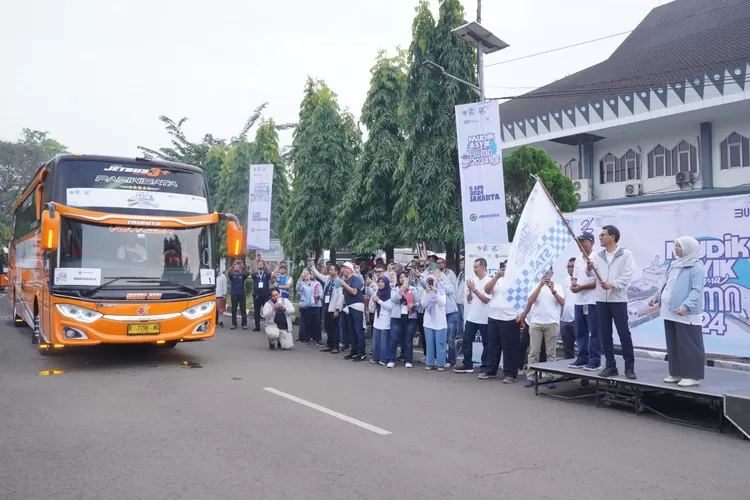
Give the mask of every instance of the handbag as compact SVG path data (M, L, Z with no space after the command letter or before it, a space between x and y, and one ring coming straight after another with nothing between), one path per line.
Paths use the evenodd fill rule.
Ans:
M481 334L477 333L475 336L472 347L472 363L475 365L482 365L483 344Z

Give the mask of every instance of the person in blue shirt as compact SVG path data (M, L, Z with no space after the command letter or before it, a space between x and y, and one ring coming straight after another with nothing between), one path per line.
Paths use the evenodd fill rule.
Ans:
M232 330L237 329L237 309L239 308L241 312L241 325L243 330L247 330L247 318L246 301L245 282L249 276L249 272L242 262L238 260L236 260L227 275L230 283L230 291L232 306Z
M293 280L287 273L286 266L280 265L276 274L273 276L278 286L279 291L282 298L289 299L290 294L293 284Z
M365 288L365 283L363 277L359 274L355 274L355 266L350 262L345 262L342 267L342 271L344 278L341 282L343 290L344 299L347 321L347 330L349 334L351 342L351 352L345 358L357 362L365 360L366 356L365 334L364 330L365 324L364 292Z

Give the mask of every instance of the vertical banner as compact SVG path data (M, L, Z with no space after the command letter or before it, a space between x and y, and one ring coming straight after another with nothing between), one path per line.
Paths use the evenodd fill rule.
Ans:
M247 249L270 249L270 229L272 186L274 169L274 165L251 165L250 170L249 192Z
M456 106L457 141L459 158L459 167L461 186L464 239L468 247L469 242L490 243L508 243L507 222L502 161L502 153L499 105L497 101L487 101L480 103L473 103Z

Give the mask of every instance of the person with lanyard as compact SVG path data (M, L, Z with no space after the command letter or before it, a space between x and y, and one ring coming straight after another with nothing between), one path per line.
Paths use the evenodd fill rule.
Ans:
M293 286L293 280L287 273L287 268L283 264L278 267L278 271L273 277L276 281L278 289L282 298L290 299L290 292Z
M232 325L231 330L237 329L237 311L239 308L241 315L241 325L243 330L247 330L247 318L246 301L245 282L250 274L241 261L236 260L228 273L228 277L230 282L230 290L232 306Z
M366 359L365 328L364 316L365 312L364 305L364 297L365 283L361 274L355 273L355 266L350 262L345 262L343 266L342 271L344 278L341 282L343 288L344 302L344 308L347 318L347 331L349 332L351 347L351 351L345 358L357 362L362 361Z
M270 292L270 275L266 268L266 264L260 254L256 254L256 259L253 265L254 271L252 276L253 280L253 299L255 326L254 331L260 332L261 316L262 306L269 300Z
M390 334L391 314L393 308L392 295L392 290L389 278L384 275L380 275L377 280L377 290L371 299L375 306L375 316L373 321L372 352L371 363L386 366L393 368L395 363L387 364L388 354L388 346Z
M306 270L302 272L296 289L300 297L299 306L304 327L301 332L300 340L306 343L307 347L311 347L313 340L321 346L320 315L322 308L322 303L320 293L320 284L312 279L313 275L310 271Z
M323 284L324 327L327 337L326 345L321 350L321 352L330 352L334 354L339 354L339 336L340 332L339 323L340 314L343 307L343 295L340 280L340 266L333 264L329 265L329 275L327 276L321 273L314 267L312 259L308 259L309 271L312 272L315 278Z
M398 344L401 343L402 355L405 368L413 368L413 340L416 333L418 324L417 305L421 301L421 296L415 287L411 285L409 277L405 271L401 271L394 282L397 286L393 288L392 299L394 306L392 310L388 355L386 362L388 367L394 367L397 360L396 354Z
M269 300L263 305L262 314L266 323L265 328L270 350L275 350L277 346L283 350L290 350L293 346L293 342L291 332L295 310L294 305L287 299L281 297L279 291L275 289L270 292Z

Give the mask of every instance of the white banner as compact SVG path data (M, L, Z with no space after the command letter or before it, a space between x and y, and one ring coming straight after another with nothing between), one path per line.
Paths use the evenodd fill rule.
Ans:
M143 191L136 191L125 189L87 188L67 188L67 205L79 208L101 207L112 208L126 208L152 210L185 212L199 214L208 214L208 206L206 198L187 194Z
M475 279L473 268L474 261L479 258L484 258L487 262L487 273L491 278L498 272L500 265L503 261L507 260L510 248L510 244L497 242L493 243L471 242L467 242L465 252L465 280L471 280Z
M512 303L517 311L521 311L526 307L530 292L535 286L573 239L553 203L547 195L542 185L537 181L527 200L516 230L509 254L505 280L508 285L508 301Z
M705 349L707 353L750 358L750 196L740 196L657 203L594 209L583 209L566 216L576 232L590 232L596 241L603 225L615 225L621 233L620 245L632 251L637 266L629 292L628 313L634 344L641 348L666 349L663 326L658 307L648 307L648 299L658 291L658 286L674 256L673 247L675 239L681 236L692 236L700 241L705 268L704 307L702 318ZM566 275L565 262L571 257L581 257L575 243L571 243L556 262L555 269L558 276ZM596 243L593 251L599 252L603 249Z
M267 165L251 165L249 187L248 226L247 249L266 249L270 247L270 229L271 207L274 166L269 164Z
M281 263L284 261L285 253L283 248L279 239L270 239L270 242L268 248L258 250L261 254L264 260L268 262L277 262Z
M502 151L499 106L498 101L487 101L482 103L473 103L456 106L456 121L462 200L464 238L465 242L508 242L507 225L502 159Z

